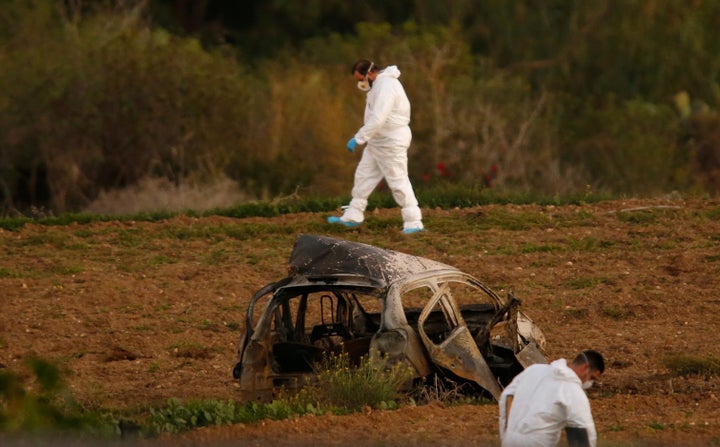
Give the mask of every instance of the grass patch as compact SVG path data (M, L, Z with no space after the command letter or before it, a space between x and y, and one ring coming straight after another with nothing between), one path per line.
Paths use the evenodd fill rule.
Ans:
M701 376L707 378L716 377L720 376L720 359L713 356L701 356L681 353L667 356L663 362L666 368L670 370L672 374L679 376Z
M263 404L252 401L245 403L240 403L230 400L225 401L213 400L194 400L183 402L178 399L174 398L168 400L167 407L160 409L151 409L149 417L143 427L143 431L146 436L153 436L163 432L178 433L195 428L217 425L226 425L238 423L248 423L266 419L284 419L296 414L308 414L309 410L296 407L286 401L276 401L267 404Z
M634 313L630 310L622 306L612 305L607 306L602 306L600 310L601 314L614 320L623 320L628 318L634 316Z
M86 411L73 400L67 390L58 367L48 361L32 358L25 362L31 374L19 374L9 370L0 370L0 432L8 434L46 434L56 432L68 432L96 437L107 437L114 436L116 423L110 416Z
M84 271L84 269L82 266L72 265L62 265L53 267L52 272L56 274L65 275L69 275L78 274Z
M720 219L720 206L718 207L714 207L710 209L703 212L703 216L707 219L712 220L716 220Z
M610 248L615 244L610 241L602 241L592 237L585 237L581 239L568 239L566 242L570 250L582 252L589 252Z
M191 343L182 343L173 345L169 348L174 356L179 358L202 359L207 359L212 357L212 353L211 349L196 343Z
M223 248L219 248L211 251L202 257L205 264L211 265L219 265L227 261L230 255L230 254L227 250Z
M660 219L664 217L668 217L672 218L678 214L678 209L675 207L664 207L658 206L656 207L639 208L621 211L617 213L617 218L623 222L633 224L646 224L655 223Z
M551 217L545 214L532 212L526 212L518 213L499 208L468 215L467 220L477 229L483 229L496 228L513 231L521 231L536 228L546 228L554 226Z
M161 265L168 265L177 263L178 261L175 259L165 255L157 255L148 260L148 266L153 267L157 267Z
M225 325L229 330L234 331L239 331L242 329L242 325L240 323L236 322L227 322Z
M183 214L196 217L221 216L237 218L258 217L273 217L284 214L310 212L334 212L349 201L347 197L304 197L291 196L285 199L246 203L227 208L215 208L202 213L190 211L184 213L165 211L145 212L123 215L79 213L65 213L59 216L42 216L0 217L0 228L10 231L18 230L28 223L32 223L49 226L64 226L74 223L85 224L95 222L157 222L169 219ZM499 191L470 185L445 185L440 187L426 188L418 188L416 194L422 207L447 209L472 207L493 204L517 204L560 205L594 203L613 198L607 195L591 194L568 195L563 197L524 192ZM259 224L234 226L221 226L211 229L186 229L173 236L181 239L199 237L202 232L213 237L224 235L238 239L246 239L269 231ZM398 206L388 191L377 191L369 198L368 211L378 208L394 208ZM529 221L511 223L501 215L492 217L496 224L524 227L539 217L528 214ZM131 236L126 242L133 246L135 242ZM586 219L591 217L580 213L579 218ZM118 232L141 231L140 230L114 230ZM547 224L548 217L540 220ZM41 237L36 243L44 243ZM78 232L79 238L84 236Z
M20 273L20 272L2 267L0 267L0 278L20 278L24 276Z
M162 432L176 433L199 427L253 422L264 419L284 419L294 415L321 414L329 411L338 414L346 414L356 412L366 407L385 409L397 408L401 399L407 399L407 395L400 390L409 380L411 373L407 367L400 365L389 365L385 359L363 358L358 366L351 366L347 354L327 356L315 366L317 370L317 381L303 388L297 393L284 395L270 403L263 404L253 401L239 403L231 400L225 401L210 400L206 401L192 400L184 403L177 399L170 399L166 407L161 409L151 409L149 417L144 427L145 435L155 435Z
M603 278L595 278L581 277L579 278L575 278L570 280L566 282L566 285L571 288L576 290L581 289L590 288L607 281Z
M544 244L540 245L533 243L524 243L520 248L520 253L543 253L557 251L561 251L565 250L561 247L553 244Z
M567 308L563 310L564 314L570 318L585 318L589 316L589 312L587 309L583 308Z

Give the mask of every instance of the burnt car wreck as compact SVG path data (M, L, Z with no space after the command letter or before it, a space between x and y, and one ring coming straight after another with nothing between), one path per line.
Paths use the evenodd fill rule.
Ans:
M312 235L299 235L296 240L289 262L289 276L267 285L254 294L247 310L244 334L238 347L238 361L233 370L244 399L268 400L279 387L292 388L301 386L313 377L313 366L327 352L345 352L355 363L363 356L383 355L393 362L403 362L412 368L418 379L437 375L469 386L473 392L488 394L497 399L502 389L517 374L532 363L547 362L542 352L545 342L542 332L520 309L520 301L510 293L505 301L477 279L453 267L433 260L359 243Z

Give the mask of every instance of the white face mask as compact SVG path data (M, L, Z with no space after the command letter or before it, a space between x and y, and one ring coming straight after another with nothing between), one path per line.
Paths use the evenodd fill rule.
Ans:
M371 62L367 72L363 80L358 82L357 84L357 88L362 91L366 92L370 91L371 87L372 86L368 76L372 71L374 67L375 67L373 62Z
M368 92L371 88L370 82L369 81L367 77L363 80L358 82L356 87L360 90L364 92Z
M592 387L594 382L593 380L589 380L582 383L582 389L586 390Z

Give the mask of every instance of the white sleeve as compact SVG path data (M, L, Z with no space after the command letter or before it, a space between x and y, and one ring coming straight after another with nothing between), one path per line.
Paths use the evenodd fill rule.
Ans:
M363 127L356 133L355 138L359 144L363 144L370 140L386 122L392 111L396 97L396 93L393 83L388 80L384 80L380 85L376 85L377 90L374 92L375 100L372 108L367 111Z
M509 410L508 405L508 397L513 397L517 388L518 384L520 380L520 374L514 378L514 379L503 391L498 402L499 406L499 428L500 438L502 439L506 431L508 414Z
M585 428L587 431L589 442L591 447L596 447L597 439L597 435L588 397L583 390L578 388L577 390L572 393L570 403L567 409L567 427Z

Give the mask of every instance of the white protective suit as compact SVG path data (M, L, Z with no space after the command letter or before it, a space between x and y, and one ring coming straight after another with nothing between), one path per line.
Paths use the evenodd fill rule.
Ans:
M343 221L363 222L368 197L384 177L394 199L400 207L405 229L423 229L421 212L408 175L408 160L407 153L412 137L409 125L411 112L410 102L399 79L401 73L396 66L388 66L377 75L367 96L364 118L364 124L354 136L358 144L367 144L355 172L352 200L342 216Z
M568 367L566 359L558 359L549 364L533 364L516 376L510 384L503 390L499 402L499 429L503 447L548 447L558 445L563 430L567 427L582 428L586 429L591 447L596 447L597 435L588 399L577 374ZM508 396L512 396L509 417L506 417Z

